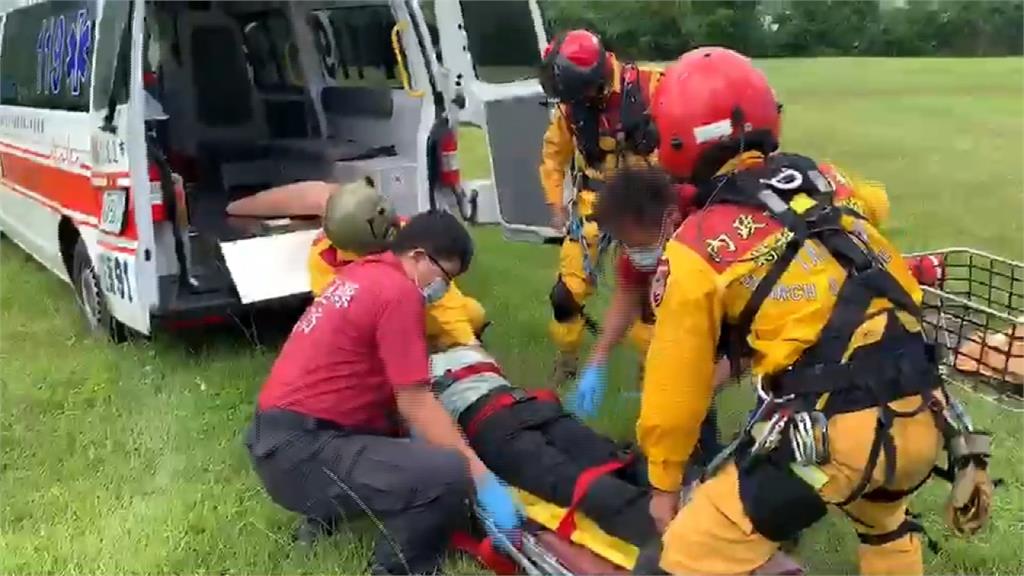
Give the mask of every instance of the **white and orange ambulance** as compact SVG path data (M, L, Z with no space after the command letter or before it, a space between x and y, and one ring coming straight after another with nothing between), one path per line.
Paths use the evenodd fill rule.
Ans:
M120 340L130 333L150 334L158 322L223 316L234 310L309 295L305 256L320 223L314 218L241 219L227 216L227 203L270 187L301 180L352 180L368 174L377 180L403 216L434 207L465 210L474 198L478 221L504 224L510 233L549 235L536 169L547 112L535 71L546 36L536 0L485 2L449 0L256 1L31 0L0 15L0 231L73 287L90 328ZM482 126L491 154L492 177L463 185L455 158L459 120Z

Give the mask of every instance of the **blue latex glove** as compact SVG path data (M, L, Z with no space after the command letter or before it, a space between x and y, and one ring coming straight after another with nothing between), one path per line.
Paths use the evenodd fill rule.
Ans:
M604 397L607 386L606 366L602 363L595 363L587 366L578 379L574 393L570 396L569 403L570 410L582 419L588 419L594 416L600 407Z
M511 493L506 487L492 472L489 471L474 480L476 487L476 495L477 503L481 511L486 517L483 523L488 533L497 544L508 546L518 546L520 540L521 512Z

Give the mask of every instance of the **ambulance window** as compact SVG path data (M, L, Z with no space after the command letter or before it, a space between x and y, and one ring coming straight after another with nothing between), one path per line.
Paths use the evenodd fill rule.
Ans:
M242 24L245 51L254 85L262 91L293 91L300 90L306 85L298 55L298 49L287 17L280 10L252 15L247 15Z
M0 92L0 103L8 105L80 111L88 110L94 40L95 2L48 2L28 6L8 13L0 56L0 67L4 69Z
M424 22L428 30L435 55L439 64L443 66L443 56L440 41L440 36L436 21L435 2L432 0L422 0L420 4L420 9L422 13Z
M397 69L397 63L391 43L391 32L396 22L389 5L363 5L314 11L311 22L317 41L317 46L325 79L332 81L338 86L360 86L399 89L401 84ZM402 59L408 62L403 50Z
M540 50L529 3L525 0L496 0L484 1L461 1L462 14L471 54L478 78L485 82L500 83L536 77L540 61Z
M128 69L130 62L131 23L129 19L131 4L113 2L105 5L102 19L96 26L97 39L94 52L97 63L94 69L92 109L106 111L110 103L111 91L116 89L115 104L124 104L128 98Z

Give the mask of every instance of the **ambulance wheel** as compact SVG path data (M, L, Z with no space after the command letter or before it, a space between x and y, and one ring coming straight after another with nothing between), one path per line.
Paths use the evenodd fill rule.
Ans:
M99 273L91 259L85 244L80 237L74 250L72 270L72 281L75 291L78 305L90 333L117 343L125 342L129 335L127 327L111 315L101 288Z

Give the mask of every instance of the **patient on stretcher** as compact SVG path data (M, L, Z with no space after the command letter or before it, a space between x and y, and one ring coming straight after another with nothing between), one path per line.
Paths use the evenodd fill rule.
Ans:
M660 537L649 512L650 490L645 478L646 464L636 455L630 454L614 442L589 428L562 407L556 394L550 391L528 391L514 387L507 381L493 357L478 346L460 346L431 356L432 385L442 404L458 421L474 450L488 467L509 484L543 500L564 508L575 507L607 533L638 547Z

